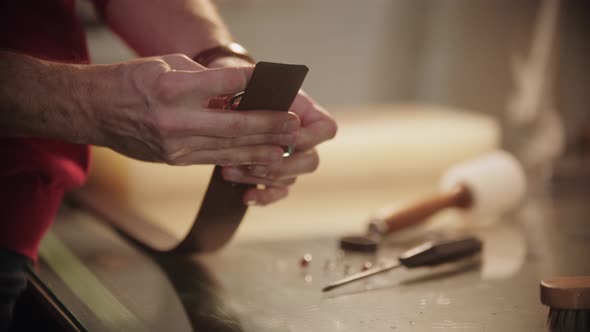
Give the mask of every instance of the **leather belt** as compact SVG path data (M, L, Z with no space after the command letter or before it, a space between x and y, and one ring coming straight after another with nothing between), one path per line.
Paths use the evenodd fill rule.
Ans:
M105 192L90 188L82 188L69 194L70 200L97 215L126 237L148 251L175 253L193 253L213 251L221 247L231 239L247 210L242 198L245 191L253 186L226 182L221 175L221 167L215 165L206 193L196 217L184 239L178 239L114 199ZM296 96L308 71L307 66L260 62L256 66L251 78L237 105L235 110L256 110L265 109L279 111L288 111Z

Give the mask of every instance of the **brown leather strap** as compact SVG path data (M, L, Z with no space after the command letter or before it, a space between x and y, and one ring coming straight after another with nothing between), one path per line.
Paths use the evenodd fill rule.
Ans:
M237 229L247 209L242 198L245 191L252 186L229 183L222 179L220 166L216 166L214 170L204 198L193 224L184 239L179 240L160 228L113 199L106 193L88 188L83 188L70 194L70 199L99 216L131 240L148 250L160 252L189 253L205 252L217 249L227 243ZM306 66L261 62L256 65L255 69L236 110L245 110L264 109L280 111L288 111L299 90L308 71Z

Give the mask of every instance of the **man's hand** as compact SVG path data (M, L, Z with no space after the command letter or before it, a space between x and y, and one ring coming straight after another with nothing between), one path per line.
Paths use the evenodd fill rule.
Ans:
M233 40L210 0L181 0L159 1L119 0L108 2L105 15L110 26L140 54L146 56L176 52L191 55L197 54L203 50L219 45L225 45ZM295 154L280 161L271 163L256 163L250 167L227 167L222 171L226 179L236 182L266 184L266 189L252 189L246 192L244 199L247 203L264 205L282 198L287 195L289 185L293 183L298 175L311 172L317 168L319 158L314 148L318 144L333 137L336 132L336 123L321 107L303 93L300 93L290 110L300 118L301 128L297 134ZM208 65L208 67L223 67L252 66L243 60L225 56ZM146 34L145 22L157 22L149 28L150 33Z
M335 121L325 110L301 90L289 111L299 116L301 126L297 134L294 154L277 162L265 165L233 166L224 167L222 173L226 180L234 182L250 184L261 184L265 186L248 190L245 194L244 199L248 204L265 205L286 197L288 193L289 186L293 184L299 175L315 171L319 165L319 157L315 147L319 144L334 137L337 131L337 126ZM236 58L226 57L212 62L212 67L222 68L226 66L248 66L247 62Z
M104 146L136 159L167 163L172 165L213 164L225 166L222 173L228 181L263 185L267 187L248 190L243 197L246 203L264 205L285 197L297 176L314 171L318 166L319 158L314 146L335 136L337 125L330 115L301 91L296 98L289 113L263 110L241 112L208 108L211 98L230 95L243 91L253 70L251 66L206 69L183 55L172 55L139 59L113 65L76 65L48 62L11 52L0 52L0 82L0 104L7 105L0 110L0 133L5 136L23 136L59 139L71 142ZM282 146L295 145L295 154L283 159Z
M118 91L111 91L112 95L100 96L90 101L95 113L97 140L95 144L109 147L123 154L141 160L161 162L173 165L214 164L227 166L248 165L269 165L282 162L282 146L295 143L296 133L300 125L298 117L294 113L259 111L239 112L207 108L209 100L214 97L232 95L245 89L253 67L206 69L183 55L168 55L160 57L145 58L117 65L114 76L122 78L120 86L116 86ZM87 70L101 70L90 65ZM102 85L109 84L107 79ZM96 77L97 73L89 75Z

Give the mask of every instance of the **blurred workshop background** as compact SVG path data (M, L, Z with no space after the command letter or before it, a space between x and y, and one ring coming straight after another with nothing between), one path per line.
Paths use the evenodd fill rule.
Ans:
M301 178L286 201L264 208L251 210L238 238L256 238L265 234L296 236L306 230L300 226L310 214L325 216L326 225L313 225L315 234L329 228L332 221L356 230L362 228L371 211L434 189L441 172L454 163L495 148L504 147L518 156L541 191L561 167L575 173L590 169L587 157L590 153L590 76L588 70L590 55L590 6L588 1L437 0L329 0L315 1L217 0L216 4L236 41L243 45L259 60L305 64L311 69L303 88L330 111L339 122L340 130L336 139L320 147L321 165L318 173ZM197 197L204 191L211 168L198 166L178 168L131 161L97 149L91 184L108 188L146 215L178 234L183 232L174 220L190 221L198 206ZM86 25L92 58L95 63L112 63L134 57L133 53L97 19L90 3L79 1L79 13ZM307 208L310 200L320 200L323 204ZM560 163L565 154L574 162ZM277 215L293 223L276 222Z

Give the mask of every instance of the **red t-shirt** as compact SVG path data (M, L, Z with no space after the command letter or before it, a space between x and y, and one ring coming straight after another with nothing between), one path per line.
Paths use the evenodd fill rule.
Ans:
M5 137L0 132L0 248L7 249L36 259L38 247L42 237L52 223L65 191L81 185L85 180L89 166L89 146L54 140L35 138L23 138ZM89 58L83 29L75 14L75 0L5 0L0 2L0 48L54 61L73 63L88 63ZM104 6L103 0L98 6ZM9 108L1 112L10 112Z

